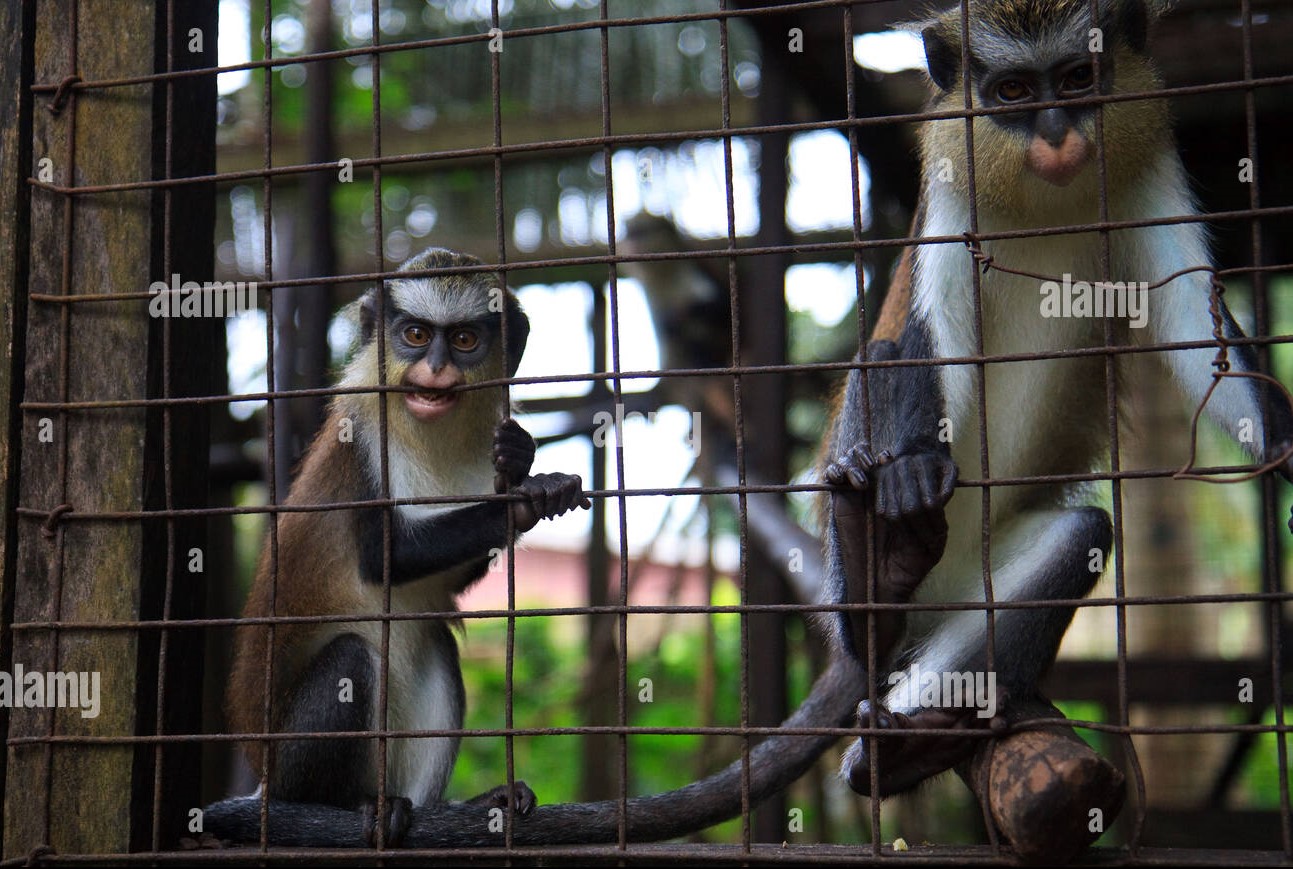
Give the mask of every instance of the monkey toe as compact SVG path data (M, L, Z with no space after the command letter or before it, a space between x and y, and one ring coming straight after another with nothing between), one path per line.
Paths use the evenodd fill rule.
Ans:
M510 788L506 785L497 786L467 801L470 805L488 808L500 808L505 809L511 806L517 815L524 817L529 815L537 805L537 797L529 786L523 780L516 780Z
M826 468L824 476L827 482L834 486L849 487L859 491L868 489L871 484L871 476L874 470L889 460L892 456L886 451L876 455L859 443Z
M865 796L871 796L871 768L874 761L878 766L878 796L882 798L907 791L926 779L949 769L971 755L977 741L962 736L942 734L917 734L923 730L971 729L985 724L969 709L922 708L910 715L893 712L878 704L873 708L867 700L858 706L859 727L890 731L876 738L876 756L872 758L870 737L862 736L845 752L841 771L852 789Z
M385 817L382 827L382 845L387 848L398 847L404 839L412 823L412 803L407 797L389 796L385 800ZM364 820L364 841L370 847L377 847L377 833L378 829L376 800L364 802L362 809Z
M537 805L537 797L530 787L523 781L518 780L514 784L513 795L515 800L516 812L523 817L531 814Z

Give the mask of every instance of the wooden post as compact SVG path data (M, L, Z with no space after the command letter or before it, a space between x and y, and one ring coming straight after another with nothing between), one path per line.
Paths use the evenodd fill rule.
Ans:
M15 297L28 298L20 423L13 449L20 450L17 533L6 542L6 592L12 589L12 655L4 663L9 670L87 674L87 686L98 676L97 708L15 708L9 713L3 856L17 858L45 845L62 854L112 853L174 845L189 809L198 805L197 745L87 744L74 739L200 732L201 634L183 629L66 627L68 622L97 624L201 616L204 519L95 518L94 514L178 509L205 505L209 406L62 409L39 404L210 395L212 376L225 362L211 351L224 319L151 317L147 300L67 301L108 293L146 292L156 281L211 281L214 193L208 184L168 189L71 194L39 187L31 191L29 212L10 199L0 204L31 232L26 268L13 267ZM105 88L86 86L107 79L216 65L215 0L173 4L177 20L166 21L168 4L122 4L109 0L24 3L21 26L4 32L23 43L24 64L5 64L6 100L31 98L10 77L17 67L37 87L82 81L83 89L39 92L31 106L31 126L4 125L6 168L22 177L47 175L52 186L79 187L213 173L215 76ZM26 152L28 159L10 163L8 154Z

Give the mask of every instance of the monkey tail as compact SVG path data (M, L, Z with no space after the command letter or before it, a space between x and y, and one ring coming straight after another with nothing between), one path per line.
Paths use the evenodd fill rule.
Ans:
M741 814L743 763L739 759L716 774L673 791L628 799L624 814L627 841L634 842L669 839L687 835ZM611 843L619 841L621 802L607 801L537 806L528 816L513 819L512 842L516 846ZM275 846L358 847L364 840L364 818L361 812L334 807L269 800L267 842ZM749 807L753 808L803 775L838 736L833 734L803 735L775 734L751 748L749 767ZM413 848L501 846L503 837L489 811L463 802L414 807L411 824L401 844ZM865 669L848 656L836 656L800 707L781 725L785 729L845 727L851 720L865 689ZM211 804L204 812L204 828L218 838L249 843L260 842L262 799L252 794Z

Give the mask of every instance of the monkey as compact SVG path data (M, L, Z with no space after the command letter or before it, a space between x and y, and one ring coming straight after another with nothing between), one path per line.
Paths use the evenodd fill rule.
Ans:
M1045 301L1059 284L985 267L976 297L974 251L957 242L917 242L911 257L911 285L903 329L896 339L869 341L847 374L824 440L826 603L984 603L983 493L959 480L1089 474L1108 461L1106 354L985 363L981 388L973 363L930 365L940 360L1100 348L1109 324L1114 346L1212 340L1209 275L1195 270L1141 295L1143 316L1053 316ZM1091 0L969 0L969 47L963 45L960 6L920 24L935 111L965 109L962 50L967 48L970 107L1018 109L973 117L973 188L963 118L929 120L920 131L921 195L915 239L1089 225L1102 219L1096 117L1102 113L1108 219L1118 222L1198 215L1162 102L1081 102L1092 96L1153 90L1160 82L1146 48L1148 30L1162 9L1150 0L1098 0L1093 23ZM904 792L968 758L978 741L921 730L986 728L998 717L969 705L921 703L916 674L985 673L989 664L986 610L854 610L828 616L839 651L865 662L874 643L879 703L860 702L857 724L881 730L875 757L866 738L858 738L842 756L841 775L857 793L881 798ZM987 540L993 601L1014 603L1077 600L1089 594L1105 568L1114 533L1108 512L1093 504L1090 483L991 486ZM979 257L1013 270L1090 282L1106 279L1145 287L1190 268L1211 266L1206 230L1200 222L1176 222L1108 231L1108 275L1102 274L1102 235L1093 231L979 241ZM1039 699L1037 685L1054 661L1074 609L1054 606L995 610L992 663L998 707ZM1293 416L1286 397L1251 377L1221 379L1205 410L1251 456L1289 479ZM1184 400L1199 405L1211 384L1215 347L1161 353ZM1232 372L1255 373L1257 356L1247 344L1228 347ZM1226 341L1242 340L1243 332L1220 299L1219 314ZM1104 41L1096 63L1090 50L1097 31ZM868 596L868 554L874 564L874 591ZM980 412L986 419L986 444L980 443ZM879 792L871 794L873 765Z
M535 441L508 413L505 387L460 388L514 376L527 340L530 325L516 298L495 276L471 272L390 279L383 303L375 286L358 302L359 348L339 380L343 389L379 385L379 352L384 353L386 382L412 389L385 392L385 466L383 470L381 391L338 393L327 418L304 458L285 504L291 509L381 499L385 475L395 506L390 517L390 559L386 562L383 506L282 513L278 521L276 554L265 546L243 617L355 615L356 622L280 623L273 629L272 684L264 682L269 628L263 624L238 626L227 698L228 719L236 733L262 731L263 699L269 695L273 732L355 731L377 729L381 622L363 618L383 614L387 569L392 613L452 612L457 597L486 573L492 556L508 545L509 509L513 537L577 507L589 507L577 474L531 474ZM391 730L461 729L464 712L464 688L451 623L443 619L390 621L386 726ZM269 748L269 796L289 802L324 804L365 811L370 841L376 833L377 754L375 741L351 738L281 741ZM391 738L386 745L387 842L398 842L410 806L441 803L458 747L457 737ZM474 257L434 247L404 263L399 272L480 266ZM506 805L510 798L522 815L533 806L533 793L519 780L512 792L500 787L469 801L468 805ZM507 493L516 501L414 504L398 502L435 496L469 497ZM262 769L263 743L247 745L253 770Z
M619 248L620 254L630 258L619 264L624 274L640 282L646 294L661 353L663 367L680 369L725 367L731 364L731 311L725 276L715 274L710 261L689 258L638 260L631 257L649 254L686 252L688 248L674 223L668 219L643 212L628 220Z
M471 273L396 277L388 281L384 306L374 288L358 303L359 347L340 380L342 389L369 389L379 382L379 336L384 335L386 382L413 389L386 393L387 472L393 509L389 566L392 613L452 612L458 595L485 573L493 549L507 546L505 503L516 533L588 503L575 474L530 474L535 442L507 413L503 387L458 388L514 376L528 336L528 320L516 299L497 279L475 269ZM302 511L323 504L369 502L381 496L380 392L350 392L335 396L326 422L305 457L277 528L277 572L267 544L243 617L354 615L356 622L276 623L273 632L273 684L264 684L269 630L263 623L237 627L234 664L226 698L233 732L262 733L264 697L270 693L272 733L376 730L381 622L383 607L385 559L383 507ZM388 737L385 811L378 815L376 738L275 740L270 748L268 790L211 803L202 813L205 832L234 842L259 842L262 806L267 806L269 844L291 846L465 847L503 844L491 810L512 810L514 844L617 842L622 808L618 801L542 806L523 780L463 802L443 800L459 742L456 737ZM455 640L444 620L401 619L390 621L387 730L457 730L463 723L464 691ZM627 800L624 831L630 840L675 839L741 813L744 764L739 760L709 778L674 791ZM793 782L838 738L838 733L769 736L749 751L748 797L752 806ZM853 660L842 658L823 671L806 702L784 723L787 728L844 728L853 714L862 677ZM480 267L480 260L451 251L430 250L405 263L399 272ZM512 502L405 504L399 501L440 495L469 497L505 493L515 496ZM262 769L264 744L251 741L245 748L254 770ZM346 685L354 687L351 702L337 702ZM349 427L353 441L337 437Z

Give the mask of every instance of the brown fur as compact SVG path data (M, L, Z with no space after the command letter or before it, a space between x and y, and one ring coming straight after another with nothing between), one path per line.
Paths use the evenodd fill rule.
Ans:
M360 596L355 513L351 510L279 513L277 537L278 571L276 582L272 574L270 542L263 549L254 583L242 614L245 619L272 616L308 616L365 610ZM273 627L274 645L273 691L265 691L265 654L270 628L264 625L242 625L235 630L235 655L226 701L230 725L235 733L259 733L264 729L263 704L268 695L274 713L269 728L277 731L283 703L277 703L316 649L309 639L319 632L316 625L279 624ZM299 475L285 504L293 506L322 504L348 500L363 487L357 443L341 443L337 437L339 416L335 409L305 455ZM259 744L248 743L246 750L256 772L261 771Z

